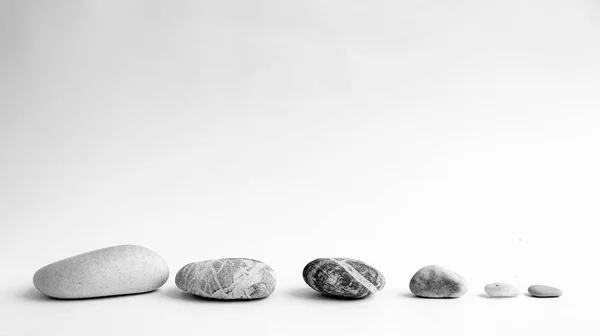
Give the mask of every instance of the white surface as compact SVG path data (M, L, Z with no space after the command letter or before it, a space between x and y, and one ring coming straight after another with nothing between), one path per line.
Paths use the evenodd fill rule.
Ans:
M0 266L0 335L76 335L197 333L283 335L330 334L467 334L530 335L598 334L595 294L598 250L594 228L599 224L600 178L600 4L596 1L219 1L159 2L105 1L0 1ZM145 295L69 302L44 299L31 285L32 273L47 263L89 250L124 243L145 245L161 254L170 264L172 277L160 291ZM230 256L252 257L266 262L278 272L278 289L269 299L247 303L222 303L194 300L180 294L173 284L174 273L187 262ZM358 258L379 268L389 281L387 287L373 298L355 302L326 300L314 294L301 280L302 267L310 260L326 255ZM419 267L436 263L453 269L469 280L471 292L459 300L420 300L407 295L409 278ZM481 297L486 282L509 281L524 290L533 282L558 286L566 295L554 300L526 298L495 300Z

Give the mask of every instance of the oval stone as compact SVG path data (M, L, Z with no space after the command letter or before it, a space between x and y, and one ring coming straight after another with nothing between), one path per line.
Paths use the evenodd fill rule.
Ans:
M519 295L519 291L517 287L513 285L505 283L490 283L485 286L484 289L485 292L492 297L515 297Z
M176 275L175 282L178 288L195 295L207 298L225 300L239 300L258 299L267 297L275 290L276 282L276 278L274 270L263 262L251 259L241 258L223 258L225 259L210 260L191 263L183 267Z
M334 297L355 299L362 298L379 291L384 287L386 282L382 273L373 267L361 261L347 258L320 258L312 261L306 265L303 271L303 277L305 282L313 289L320 293Z
M169 269L164 259L153 251L141 246L133 245L120 245L92 251L58 261L43 267L36 272L33 278L34 285L39 291L48 296L61 299L76 299L109 296L141 293L156 290L166 282L169 276Z
M464 295L468 290L468 288L466 280L457 274L446 268L436 265L431 265L422 268L414 274L409 284L410 291L416 296L428 298L455 298Z
M534 297L558 297L562 295L563 294L562 290L559 289L554 287L543 285L533 285L528 288L528 292Z

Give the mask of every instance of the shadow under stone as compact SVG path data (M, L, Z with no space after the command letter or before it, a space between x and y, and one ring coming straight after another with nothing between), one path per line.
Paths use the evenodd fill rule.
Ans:
M539 296L534 296L529 293L526 293L524 296L534 299L555 299L560 297L558 296L549 296L545 297Z
M125 297L139 295L148 294L159 290L156 290L147 292L118 295L97 297L81 298L55 298L47 296L36 289L37 288L32 287L27 289L20 293L19 297L26 300L30 301L39 302L68 302L87 301L100 300L113 299L121 297Z
M287 294L293 297L303 299L318 301L327 301L332 302L336 301L343 302L362 301L371 299L374 295L369 295L365 297L361 298L351 298L332 296L325 295L317 292L309 288L297 288L295 289L289 290Z
M170 298L189 302L202 303L200 302L209 303L221 304L232 303L250 303L254 301L261 301L268 298L248 299L241 299L227 300L208 298L203 297L191 294L177 288L172 287L164 291L164 294Z
M40 302L45 302L60 301L62 300L55 299L47 296L38 291L36 288L28 288L20 293L19 297L22 299L29 301Z
M521 295L513 296L495 297L493 297L487 294L483 293L477 295L480 296L478 297L489 299L501 300L508 299L513 299L518 297Z
M403 292L405 293L400 293L398 296L400 297L412 299L423 300L453 300L461 298L459 297L450 297L440 298L422 297L414 295L412 292Z

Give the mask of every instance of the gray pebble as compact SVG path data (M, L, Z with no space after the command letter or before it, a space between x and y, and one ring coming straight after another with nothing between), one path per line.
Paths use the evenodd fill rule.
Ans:
M564 293L559 289L554 287L543 285L533 285L528 288L528 292L534 297L559 297Z
M466 280L457 274L446 268L435 265L432 265L424 267L415 273L410 282L409 287L412 293L419 297L432 298L455 298L464 295L468 290L468 288Z

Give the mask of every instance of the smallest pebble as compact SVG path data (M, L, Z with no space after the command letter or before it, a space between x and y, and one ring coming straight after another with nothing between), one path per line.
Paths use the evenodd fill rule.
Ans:
M484 289L487 294L492 297L515 297L519 295L519 292L517 287L513 285L505 283L501 283L497 282L498 283L492 283L485 285Z
M554 287L543 285L533 285L528 288L528 290L529 294L534 297L550 298L551 297L559 297L564 293L559 289Z

